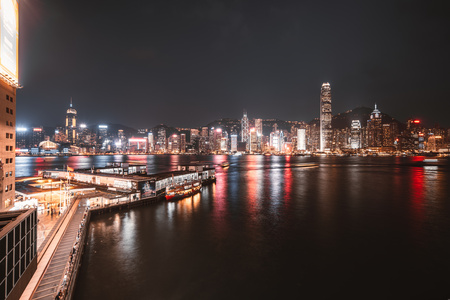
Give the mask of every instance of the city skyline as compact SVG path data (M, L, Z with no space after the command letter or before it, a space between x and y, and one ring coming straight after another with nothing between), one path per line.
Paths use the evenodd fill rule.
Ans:
M90 122L127 124L135 128L167 123L177 126L197 127L208 121L224 117L239 118L244 107L257 117L309 121L317 116L317 88L324 82L330 82L333 87L333 110L342 112L358 106L372 107L375 102L386 111L403 121L416 118L448 127L446 95L448 42L441 37L448 35L449 22L445 15L444 3L399 2L338 4L325 2L306 4L288 1L278 4L265 3L210 1L190 4L147 3L124 7L113 0L106 11L99 3L61 3L51 1L45 4L37 2L23 2L21 8L20 82L25 88L18 92L17 122L37 123L44 115L48 127L60 123L59 112L65 109L71 96L78 110L86 112L85 117ZM84 7L90 7L88 14L84 11Z

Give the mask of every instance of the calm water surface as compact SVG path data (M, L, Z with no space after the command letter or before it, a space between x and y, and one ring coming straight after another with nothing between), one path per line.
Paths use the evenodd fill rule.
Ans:
M17 176L31 176L41 168L54 167L62 168L65 163L73 167L88 167L114 161L127 161L147 163L150 172L174 170L177 164L193 160L220 162L229 160L232 165L227 169L218 168L217 183L203 188L201 194L176 202L164 202L123 212L107 214L94 218L89 228L88 242L76 288L75 299L338 299L450 299L450 164L448 160L441 161L439 166L420 166L415 164L416 158L319 158L247 156L238 157L218 156L98 156L94 157L41 158L18 157L16 161ZM302 168L302 163L316 162L319 166L314 168Z

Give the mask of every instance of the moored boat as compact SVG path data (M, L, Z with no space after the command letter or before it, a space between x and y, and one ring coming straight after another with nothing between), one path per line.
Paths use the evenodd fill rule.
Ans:
M170 186L166 187L166 200L171 200L173 201L181 199L195 194L199 192L202 186L201 181L193 181L191 182L187 182L183 184L175 186Z

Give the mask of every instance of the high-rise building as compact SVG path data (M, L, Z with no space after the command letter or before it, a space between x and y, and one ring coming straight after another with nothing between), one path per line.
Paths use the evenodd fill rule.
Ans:
M284 145L284 134L282 130L274 130L274 131L270 133L270 147L276 152L282 152Z
M249 121L247 116L247 112L248 111L244 110L243 117L241 121L241 141L246 143L247 146L246 147L247 151L249 148Z
M98 136L100 140L104 140L107 136L108 132L108 125L99 125L98 128Z
M370 116L370 118L367 122L367 131L368 147L376 148L381 147L382 147L382 140L383 136L382 127L382 115L380 111L378 109L376 103L373 111Z
M168 151L172 153L179 153L180 151L180 136L176 134L172 134L174 135L169 136L167 146L168 144Z
M31 142L30 140L31 146L31 147L35 147L33 148L39 147L39 145L43 140L44 142L44 132L43 127L34 127L33 129L32 127Z
M299 128L297 131L297 150L300 151L306 151L306 129L304 128Z
M388 148L392 148L394 147L395 133L394 126L395 128L394 123L385 123L387 124L382 124L382 146Z
M72 98L70 102L70 107L68 108L66 112L65 133L67 140L70 144L76 144L77 138L77 132L76 134L77 128L77 112L73 107L72 102Z
M260 148L258 142L258 137L256 127L255 129L254 127L250 129L250 149L249 147L250 152L254 153L259 151Z
M186 149L186 134L182 133L180 135L180 151L181 153L185 153Z
M237 141L238 137L237 133L231 133L231 150L232 152L236 152L237 150Z
M30 133L29 129L24 127L19 127L17 128L16 129L16 148L20 148L19 149L23 148L27 148L29 147Z
M15 198L15 154L16 134L15 130L16 120L16 89L20 87L18 80L18 29L15 25L19 24L18 19L18 8L17 1L1 1L1 15L0 13L1 33L0 47L1 49L0 74L0 174L0 211L11 208ZM0 281L2 288L5 286L0 276ZM10 282L12 287L14 282ZM9 274L2 273L4 276ZM9 296L7 291L6 296Z
M362 147L361 140L361 124L359 120L352 120L351 127L351 140L350 145L351 143L351 149L359 149Z
M320 96L320 151L330 151L332 147L332 130L331 123L332 119L331 98L331 88L329 83L323 83L322 86Z
M157 136L157 142L156 144L157 148L156 150L160 152L165 152L166 150L166 131L164 127L162 127L158 129Z
M258 136L262 136L263 134L263 123L262 119L255 119L254 122L255 122L255 126L256 132Z
M257 139L257 147L258 151L260 151L262 150L262 146L263 128L263 123L262 119L254 119L255 126Z
M218 128L213 131L213 140L212 138L213 150L216 151L221 151L221 147L222 133L222 129L220 128Z
M151 153L155 150L155 145L154 136L152 131L149 131L148 134L148 152Z

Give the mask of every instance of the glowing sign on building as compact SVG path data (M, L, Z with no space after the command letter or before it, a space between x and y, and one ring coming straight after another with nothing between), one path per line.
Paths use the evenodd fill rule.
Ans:
M18 14L18 4L17 0L0 0L0 74L2 78L15 87L19 87L18 80L18 36L19 38L18 29L19 25Z

